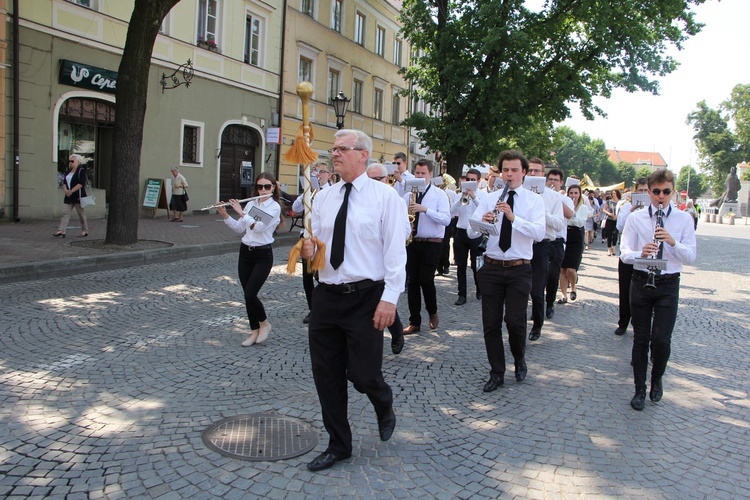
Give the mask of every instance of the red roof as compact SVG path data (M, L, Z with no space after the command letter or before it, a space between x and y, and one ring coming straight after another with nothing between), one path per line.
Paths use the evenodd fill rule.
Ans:
M655 168L666 168L667 164L660 153L654 152L630 151L623 151L615 149L608 149L607 152L610 160L616 164L620 162L626 162L635 165L647 165L652 166Z

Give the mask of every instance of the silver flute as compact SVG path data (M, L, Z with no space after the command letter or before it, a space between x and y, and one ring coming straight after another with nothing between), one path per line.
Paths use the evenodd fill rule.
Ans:
M221 202L200 209L203 211L208 210L220 207L230 206L232 204L229 202ZM268 197L273 195L271 194L266 194L258 196L239 200L237 201L241 204L254 200Z

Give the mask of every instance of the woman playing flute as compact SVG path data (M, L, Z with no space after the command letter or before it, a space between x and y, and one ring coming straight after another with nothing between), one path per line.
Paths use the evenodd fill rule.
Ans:
M244 233L238 259L238 271L240 283L243 289L247 314L251 330L250 335L241 345L245 347L262 343L267 339L272 327L268 321L264 307L257 295L270 273L273 263L273 252L272 247L274 230L280 222L281 210L275 177L271 173L263 172L256 177L254 188L254 196L265 195L269 196L248 202L243 210L238 200L229 200L229 204L240 217L236 220L228 215L225 206L217 206L217 211L229 228L238 233ZM272 222L265 223L248 215L253 206L272 216Z

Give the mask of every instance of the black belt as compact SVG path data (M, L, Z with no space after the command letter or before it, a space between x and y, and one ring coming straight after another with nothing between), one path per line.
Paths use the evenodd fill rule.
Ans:
M351 283L335 284L320 283L319 286L332 292L346 294L364 290L384 283L384 280L373 281L373 280L367 279Z
M441 243L443 242L443 238L427 238L416 237L412 238L413 243L414 242L424 242L437 243Z
M554 241L560 241L565 242L565 238L561 237L556 238Z
M504 267L513 267L521 265L530 264L532 261L525 259L505 260L501 260L495 259L484 255L484 262L487 263Z
M243 243L243 244L247 249L251 251L256 250L262 250L271 249L273 244L269 244L257 246L249 246Z
M549 243L551 240L548 238L546 238L538 242L534 242L534 244L543 243Z
M680 273L674 273L670 274L657 274L654 278L656 282L662 282L678 280L680 277ZM633 278L647 279L649 273L644 271L636 270L633 274Z

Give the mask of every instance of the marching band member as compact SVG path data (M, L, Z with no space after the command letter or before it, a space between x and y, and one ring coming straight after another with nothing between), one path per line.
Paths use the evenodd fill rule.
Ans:
M404 188L405 180L415 177L408 170L407 159L405 153L401 152L397 152L393 157L393 161L397 167L397 171L393 174L395 181L393 185L400 197L405 194Z
M501 199L505 190L493 192L481 199L472 218L493 224L498 228L498 236L489 236L482 267L476 272L482 294L482 318L485 344L490 366L490 377L484 386L484 392L490 392L503 385L506 368L502 332L502 322L505 318L511 352L514 358L515 377L518 382L525 380L527 372L525 353L527 307L532 281L531 260L533 256L533 242L544 239L545 223L544 205L541 198L522 187L524 177L530 165L520 151L510 150L501 152L498 163L502 177L509 187L507 199ZM482 234L470 228L467 235L474 238Z
M460 196L457 196L451 206L451 215L458 217L453 245L454 259L457 265L458 295L455 305L465 305L467 295L467 258L470 258L470 265L475 283L477 300L481 297L481 293L476 274L476 259L479 253L479 246L483 237L470 238L467 233L469 226L469 221L481 198L487 194L480 190L463 190ZM480 171L472 168L467 171L465 178L466 182L477 182L477 187L481 176Z
M407 193L403 196L410 212L416 216L412 233L412 241L407 248L407 275L409 284L407 294L410 314L409 324L404 330L405 335L419 332L421 328L421 295L424 295L425 307L429 315L429 325L431 329L437 328L438 323L436 288L434 282L435 274L442 252L442 243L446 227L450 222L450 204L444 191L432 185L433 162L423 159L416 162L414 174L416 178L424 178L426 182L426 189L416 197L415 203L410 200L412 193Z
M548 279L546 289L546 308L545 315L547 319L552 319L555 313L554 306L559 285L560 271L565 252L565 244L567 237L567 224L564 224L563 228L555 233L555 238L550 243ZM564 179L563 171L554 167L547 174L547 187L551 190L559 193L562 188ZM572 201L567 195L561 194L563 213L565 219L570 219L574 214L574 206Z
M621 243L621 260L627 264L635 264L635 259L654 256L668 260L666 271L656 274L654 281L655 287L645 287L649 273L637 270L633 272L630 290L630 302L634 335L632 354L635 393L630 405L637 411L645 408L646 382L650 348L653 359L649 397L654 402L660 401L663 394L662 380L671 352L671 338L678 311L680 275L683 265L693 263L697 255L696 239L693 221L690 215L675 208L670 201L674 188L674 174L666 169L659 169L648 177L650 204L649 208L630 213L626 221ZM659 204L663 206L662 228L657 225Z
M238 271L240 283L243 288L247 315L252 333L241 345L245 347L264 342L268 337L272 327L268 321L265 309L258 296L259 291L270 273L273 263L273 255L272 244L274 240L273 234L280 221L281 208L278 202L279 198L275 178L271 173L261 172L255 181L253 196L270 195L265 198L249 201L243 209L237 199L229 200L230 205L240 217L236 219L229 216L224 206L218 206L217 211L229 228L238 233L245 233L242 239L238 262ZM248 215L253 205L272 216L272 222L268 223L257 221Z

